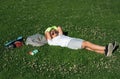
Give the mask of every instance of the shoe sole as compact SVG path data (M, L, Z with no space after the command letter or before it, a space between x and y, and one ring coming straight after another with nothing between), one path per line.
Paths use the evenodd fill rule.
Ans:
M112 53L114 48L112 43L109 43L108 48L107 56L112 56Z

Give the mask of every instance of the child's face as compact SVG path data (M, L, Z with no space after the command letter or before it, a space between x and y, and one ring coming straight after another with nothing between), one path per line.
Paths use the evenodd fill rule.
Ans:
M56 37L58 35L58 31L54 30L52 30L51 29L50 34L52 37Z

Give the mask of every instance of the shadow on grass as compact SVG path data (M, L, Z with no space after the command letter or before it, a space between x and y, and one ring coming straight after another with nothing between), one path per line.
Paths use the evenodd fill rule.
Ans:
M113 51L113 54L119 47L119 45L117 45Z
M63 34L67 36L68 36L68 32L66 31L64 31Z

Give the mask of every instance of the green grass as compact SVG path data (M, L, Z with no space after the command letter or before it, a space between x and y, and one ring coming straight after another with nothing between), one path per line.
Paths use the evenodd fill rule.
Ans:
M119 79L120 75L120 59L119 61L120 55L120 49L119 49L114 53L112 57L106 57L103 55L97 54L93 52L85 50L73 50L66 48L57 47L45 45L41 47L37 47L29 46L24 45L24 46L10 50L5 49L4 46L5 43L10 40L16 39L17 37L22 35L25 39L29 36L37 33L44 34L44 30L48 27L52 25L58 25L62 26L63 30L67 32L69 36L73 37L82 38L84 39L100 45L105 45L115 40L120 43L120 28L119 30L120 24L120 1L118 0L63 0L0 0L0 79ZM32 50L37 48L40 52L33 56L29 55L28 52Z

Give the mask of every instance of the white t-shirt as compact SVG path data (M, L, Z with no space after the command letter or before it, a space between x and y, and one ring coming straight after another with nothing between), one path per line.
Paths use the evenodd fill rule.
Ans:
M73 39L73 38L63 35L59 35L50 40L48 40L48 44L51 45L64 47L68 47L67 46L71 39Z

